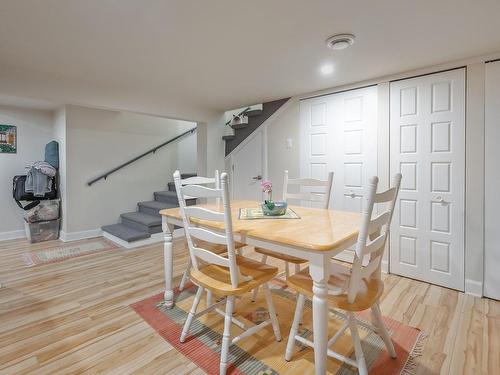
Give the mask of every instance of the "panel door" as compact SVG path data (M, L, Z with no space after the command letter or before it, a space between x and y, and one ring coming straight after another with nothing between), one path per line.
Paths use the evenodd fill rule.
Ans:
M333 209L346 211L361 212L362 204L363 190L370 176L377 175L377 87L370 87L362 89L349 91L334 95L332 118L332 131L330 135L330 142L333 146L332 155L332 163L334 172Z
M446 72L393 82L390 86L390 145L391 175L398 172L402 173L401 191L397 203L391 230L390 253L390 272L460 290L464 290L464 229L465 213L464 209L465 173L465 68Z
M263 176L263 135L262 131L257 131L232 157L232 170L233 168L232 179L233 188L232 190L234 199L240 199L261 201L262 197L260 183Z
M333 169L331 157L331 150L332 146L329 142L331 128L332 96L323 96L321 97L305 100L300 103L301 129L300 156L301 163L300 172L301 177L307 177L326 180L329 172ZM324 189L319 187L310 189L303 189L303 191L309 191L324 195ZM321 206L319 204L302 201L298 203L304 206ZM296 186L291 186L289 192L298 192L293 190ZM296 178L299 176L290 176L290 178Z
M500 139L500 62L496 62L486 64L486 92L485 123L485 249L484 292L485 296L500 300L500 245L498 233L499 229L500 197L500 169L498 164L500 159L500 149L498 143Z
M369 177L377 174L377 87L368 87L301 101L301 127L302 131L301 164L301 177L308 177L326 179L329 171L334 171L332 198L330 204L331 209L360 212L362 203L363 190ZM336 258L345 261L352 262L354 254L352 249L348 249Z

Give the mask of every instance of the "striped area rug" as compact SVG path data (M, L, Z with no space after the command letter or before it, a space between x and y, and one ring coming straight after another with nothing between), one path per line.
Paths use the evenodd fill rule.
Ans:
M179 341L183 323L191 306L196 288L192 286L176 294L176 304L171 310L164 307L162 295L157 295L136 303L131 306L142 318L176 349L209 374L218 374L221 337L223 330L223 317L216 313L209 313L193 323L190 336L183 345ZM314 374L314 359L312 349L298 346L291 362L284 361L284 354L295 306L295 294L283 285L276 284L271 287L283 339L280 343L276 342L270 326L230 347L230 364L228 374L268 375L275 374ZM414 374L422 351L426 335L419 330L385 317L385 322L391 334L398 355L398 359L391 359L386 351L382 340L375 333L360 327L360 335L370 375ZM249 326L267 319L268 315L263 294L254 304L249 293L236 303L236 317ZM356 369L329 357L328 362L328 374L351 375L358 374ZM346 332L331 349L354 359L351 337ZM312 312L311 303L307 302L304 312L303 323L299 332L304 337L312 339ZM333 312L329 324L329 338L343 323ZM232 325L232 337L243 331L234 325ZM359 319L367 318L369 314L362 314ZM204 301L201 301L199 309L203 309Z
M37 251L28 252L22 254L23 259L27 267L31 267L42 264L58 262L71 258L87 255L117 248L114 244L104 239L99 238L94 240L78 244L70 244Z

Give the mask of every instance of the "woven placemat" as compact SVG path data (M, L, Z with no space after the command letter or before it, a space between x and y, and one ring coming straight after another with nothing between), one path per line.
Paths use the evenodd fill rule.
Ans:
M264 215L261 207L255 207L253 208L240 208L239 213L239 219L242 220L266 219L300 219L300 216L294 211L289 207L284 215L276 216L270 216Z

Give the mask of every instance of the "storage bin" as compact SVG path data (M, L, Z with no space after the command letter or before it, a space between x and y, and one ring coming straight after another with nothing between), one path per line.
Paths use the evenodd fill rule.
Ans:
M43 200L35 207L25 212L25 221L29 223L33 223L38 222L59 219L59 215L60 209L59 210L60 202L59 198L54 200Z
M29 223L25 220L25 229L26 235L30 243L34 243L58 239L59 235L60 219L55 219L57 220L43 221L33 223Z

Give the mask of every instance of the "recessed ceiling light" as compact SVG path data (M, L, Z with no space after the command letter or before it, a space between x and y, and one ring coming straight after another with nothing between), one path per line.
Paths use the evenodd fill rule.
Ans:
M334 69L333 65L329 64L325 64L320 67L321 74L322 73L324 75L328 75L332 73L333 73Z
M331 37L326 40L326 44L328 48L336 50L340 50L345 49L352 45L354 43L355 37L354 35L350 34L339 34Z

